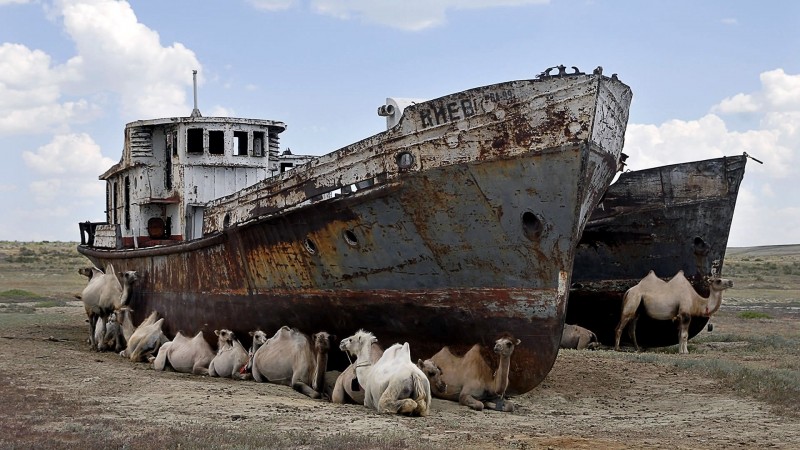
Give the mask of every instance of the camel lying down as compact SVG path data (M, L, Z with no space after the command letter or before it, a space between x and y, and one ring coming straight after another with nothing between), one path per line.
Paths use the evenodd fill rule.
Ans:
M315 334L310 340L305 334L294 328L283 326L277 331L275 335L260 346L253 356L252 371L253 379L260 382L265 381L287 385L312 398L320 398L324 387L324 379L331 341L336 338L323 331Z
M209 372L208 368L215 355L209 344L205 341L202 331L199 332L191 339L185 336L179 331L173 340L164 344L160 347L153 363L153 369L163 371L168 366L172 367L176 372L191 373L197 375L207 375Z
M212 377L228 377L236 379L246 379L251 378L251 374L243 370L248 361L248 353L237 339L232 331L225 329L214 331L218 338L218 347L217 354L211 362L208 368L208 374Z
M429 367L428 373L437 373L430 368L437 368L445 385L434 383L432 393L435 397L454 401L479 411L485 408L508 412L514 411L514 405L509 402L505 402L504 397L509 381L510 359L515 348L521 341L510 336L504 336L495 341L494 350L500 357L498 369L494 372L481 354L481 345L475 344L464 356L455 356L447 346L443 348L429 359L419 362L420 367Z
M340 349L358 356L354 365L358 382L364 389L364 405L383 413L428 416L431 402L431 392L429 380L421 370L411 361L409 343L393 345L384 351L380 358L374 363L370 362L371 346L378 341L371 333L361 330L356 334L341 341Z
M560 348L565 349L574 349L581 350L588 349L593 350L600 346L597 336L590 330L577 325L565 324L564 326L560 343Z

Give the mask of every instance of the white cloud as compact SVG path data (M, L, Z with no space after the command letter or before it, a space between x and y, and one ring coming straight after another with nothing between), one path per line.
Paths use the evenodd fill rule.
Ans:
M65 72L75 75L69 88L80 93L108 90L119 95L124 113L134 118L147 117L164 117L188 115L191 110L186 98L191 89L192 70L200 68L200 64L192 51L177 42L165 47L161 45L158 33L139 23L128 2L104 0L85 1L63 0L59 2L66 32L74 41L79 53L65 64Z
M27 166L39 174L48 175L64 175L64 178L75 179L91 179L91 175L95 177L106 170L115 163L112 159L102 156L100 148L88 134L83 134L56 135L51 142L41 147L34 152L28 151L23 152L22 156ZM46 181L52 184L53 180Z
M738 25L738 20L735 18L723 18L722 20L721 18L721 23L725 24L726 25Z
M29 3L33 0L0 0L0 6L3 6L11 4L24 4Z
M647 124L629 124L624 152L629 155L629 168L633 170L669 164L747 153L763 161L762 165L749 160L739 193L729 244L734 246L800 243L800 210L795 199L800 198L800 170L797 163L800 146L800 75L790 75L779 69L760 74L761 88L755 92L737 94L723 100L712 108L710 113L696 120L670 120L659 125ZM730 130L725 121L726 115L746 113L758 119L753 129L738 131Z
M386 1L364 0L308 0L308 5L311 10L319 14L330 16L343 20L349 20L356 19L364 22L377 24L410 31L416 31L441 25L446 22L447 12L451 10L482 9L501 7L513 7L537 4L547 4L550 0L418 0ZM251 4L260 9L271 11L286 10L300 3L296 0L250 0Z
M298 2L295 0L248 0L248 2L258 9L270 11L279 11L288 9L295 5Z

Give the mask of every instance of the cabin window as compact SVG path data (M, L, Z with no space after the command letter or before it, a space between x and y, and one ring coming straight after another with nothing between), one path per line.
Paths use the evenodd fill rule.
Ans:
M130 230L131 215L130 214L130 178L126 176L125 178L124 191L124 214L125 226L127 230Z
M111 223L115 224L119 223L117 218L118 198L118 186L117 181L113 182L112 197L112 221Z
M280 164L280 173L284 173L285 172L293 167L293 163L283 162L281 163Z
M209 154L220 155L224 154L224 131L216 130L209 130Z
M200 154L203 153L203 128L191 128L187 130L187 152L190 153Z
M234 154L241 156L246 156L248 148L248 133L244 131L234 131Z
M265 154L264 149L264 132L253 132L253 156L262 156Z

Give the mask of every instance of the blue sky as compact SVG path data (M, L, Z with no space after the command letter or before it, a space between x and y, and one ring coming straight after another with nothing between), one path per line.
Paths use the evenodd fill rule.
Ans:
M260 0L133 2L102 0L0 0L0 177L0 240L78 240L78 221L104 220L104 185L96 177L120 159L124 125L134 120L188 115L192 108L192 69L199 70L199 108L203 114L281 120L289 125L280 142L295 153L324 154L383 130L386 122L375 113L386 97L432 98L464 89L514 79L531 78L548 67L562 64L590 71L600 64L606 74L616 73L634 92L625 148L631 170L747 152L766 164L749 162L739 196L729 246L743 246L800 243L800 2L586 0Z

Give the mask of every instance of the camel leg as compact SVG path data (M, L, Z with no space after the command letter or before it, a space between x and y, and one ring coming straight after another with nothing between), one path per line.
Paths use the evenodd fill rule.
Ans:
M484 409L484 403L476 399L472 396L468 394L462 393L459 397L459 403L462 405L467 406L476 411L480 411Z
M93 314L89 315L89 331L90 329L89 337L90 345L92 350L98 350L98 346L95 337L95 329L99 316Z
M579 338L577 346L577 350L583 350L587 348L592 337L588 336L581 335Z
M167 356L168 350L172 343L168 343L161 346L154 361L153 362L153 366L155 370L161 371L165 370L167 363Z
M635 316L634 317L630 323L629 330L629 335L631 338L634 344L636 351L639 352L640 348L638 344L636 333L636 328L638 321L638 316L639 315Z
M310 398L317 399L321 397L321 394L302 381L298 380L292 383L292 388L297 391L302 393Z
M690 315L680 313L678 317L679 319L679 354L688 354L688 333L691 317Z
M413 382L410 378L399 384L396 382L391 382L384 392L381 395L378 402L378 411L382 413L403 414L412 414L418 407L417 402L407 396L413 392ZM407 384L411 382L412 385ZM405 398L400 398L402 396Z
M208 375L209 373L208 368L206 367L195 365L193 368L192 374L197 375Z
M488 401L484 402L485 407L489 409L498 411L507 412L513 412L515 408L514 404L510 402L505 401L505 398L499 397L494 401Z
M626 292L623 298L620 321L615 331L615 350L620 351L619 345L622 333L629 321L636 317L636 312L638 309L642 299L636 292L632 292L633 288L632 288Z
M331 397L331 402L338 404L344 404L346 401L346 392L344 388L343 381L344 377L340 375L336 380Z

